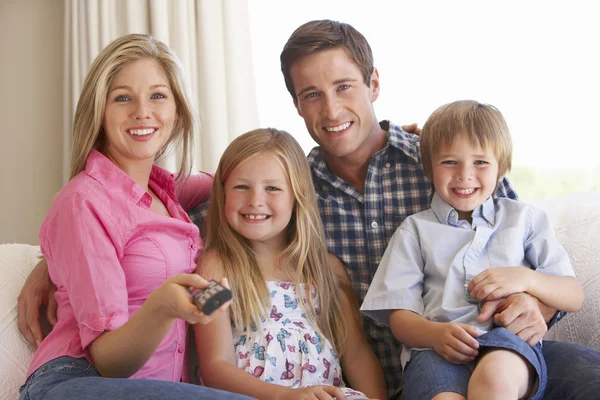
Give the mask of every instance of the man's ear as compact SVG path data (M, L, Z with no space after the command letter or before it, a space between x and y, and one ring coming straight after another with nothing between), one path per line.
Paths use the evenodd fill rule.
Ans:
M380 91L380 85L379 76L377 68L374 68L373 72L370 79L370 96L371 102L373 102L378 98Z
M303 118L304 118L300 108L298 104L298 102L297 98L294 98L293 102L299 116Z

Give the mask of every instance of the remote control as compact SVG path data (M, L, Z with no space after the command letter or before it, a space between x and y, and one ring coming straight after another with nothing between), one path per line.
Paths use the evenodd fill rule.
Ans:
M224 303L232 299L232 292L221 284L214 280L211 280L208 287L204 289L194 289L191 294L192 296L192 300L197 307L206 315L210 315Z

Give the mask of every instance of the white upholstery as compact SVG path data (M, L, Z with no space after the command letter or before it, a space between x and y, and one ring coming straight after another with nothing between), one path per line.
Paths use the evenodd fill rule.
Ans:
M584 289L585 298L583 307L576 313L569 314L549 331L545 338L555 340L564 340L588 345L600 350L600 192L570 194L557 198L534 202L534 205L539 207L546 211L550 217L559 240L568 253L578 279Z
M547 335L545 339L566 340L592 346L600 350L600 192L570 194L557 198L533 202L535 206L543 209L549 214L558 237L568 252L578 278L585 290L585 300L583 308L579 312L570 314L557 324ZM16 298L27 276L37 261L39 254L39 247L21 244L0 244L0 399L16 399L18 395L18 388L24 381L27 368L33 354L33 348L29 346L18 330L16 315Z
M16 300L26 278L37 262L40 254L39 247L22 244L0 244L0 399L18 399L18 388L23 384L28 366L32 358L34 350L20 333L17 323L17 317Z

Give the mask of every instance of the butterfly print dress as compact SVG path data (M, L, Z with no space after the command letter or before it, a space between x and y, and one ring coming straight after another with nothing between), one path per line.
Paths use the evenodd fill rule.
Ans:
M233 332L237 366L264 381L294 388L299 388L317 385L331 385L340 387L344 386L339 359L330 342L314 330L307 319L296 293L297 288L293 283L266 281L271 299L270 315L262 323L261 329L254 329ZM344 393L350 399L358 399L367 398L361 393L344 387ZM310 291L314 301L318 305L318 297L314 288ZM303 284L298 290L304 290Z

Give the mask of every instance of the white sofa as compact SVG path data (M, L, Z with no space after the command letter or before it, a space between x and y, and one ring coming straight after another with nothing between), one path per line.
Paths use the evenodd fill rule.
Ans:
M545 210L550 216L559 239L568 252L579 280L584 287L585 295L584 305L579 312L570 314L549 331L545 338L555 340L565 340L583 344L600 349L600 192L572 194L556 198L534 202L535 205ZM20 334L17 324L16 298L28 274L38 260L39 247L22 244L1 244L0 249L0 399L16 399L18 395L18 388L24 381L27 368L33 354L33 349Z

